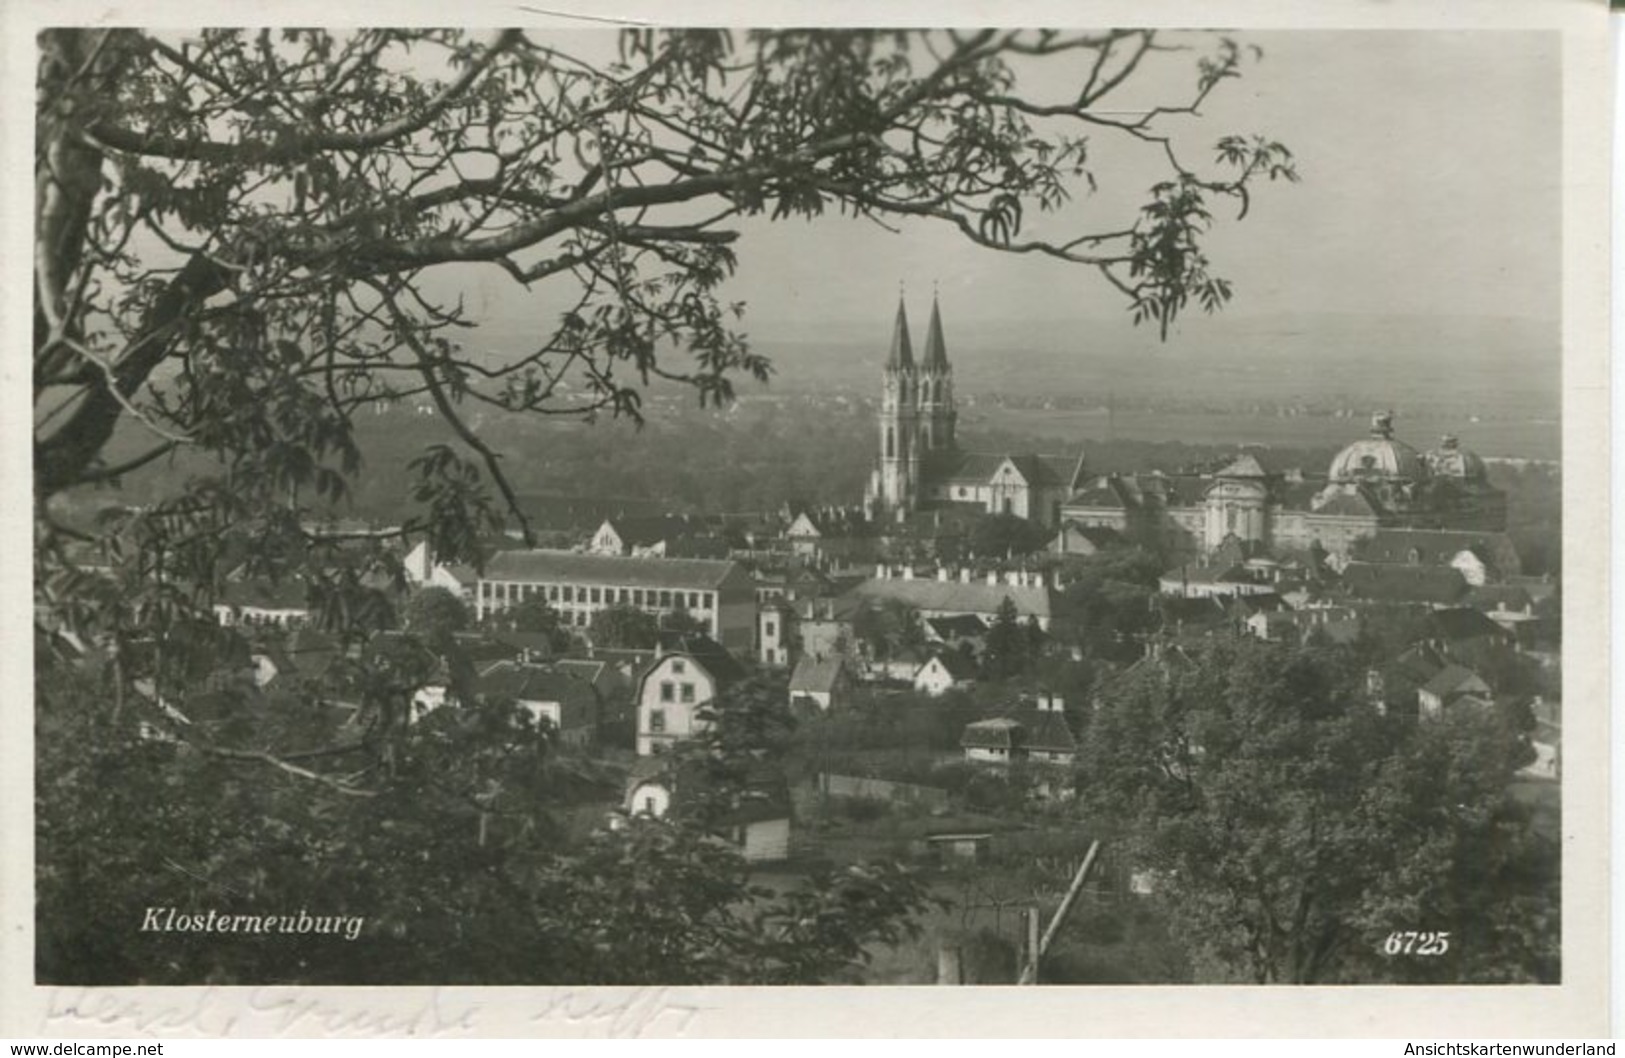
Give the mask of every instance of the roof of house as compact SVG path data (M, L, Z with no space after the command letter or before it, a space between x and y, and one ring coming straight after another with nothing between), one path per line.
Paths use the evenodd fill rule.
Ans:
M1431 680L1448 664L1435 648L1425 643L1418 643L1404 650L1395 660L1396 665L1403 674L1419 685L1424 685Z
M972 722L966 725L961 740L961 746L967 748L1012 749L1020 745L1021 731L1021 723L1013 718L1001 717Z
M285 580L273 581L261 579L227 580L219 595L219 602L228 606L283 610L305 610L309 608L307 583L301 578L291 578Z
M1217 478L1256 478L1261 479L1270 476L1256 458L1250 454L1243 454L1213 474Z
M852 590L859 599L895 599L922 611L950 613L995 614L1007 597L1021 616L1049 617L1052 612L1053 592L1046 586L1009 585L1002 583L990 585L985 582L942 581L931 579L874 578L866 580Z
M1238 563L1188 563L1162 573L1159 581L1173 584L1254 584L1259 583L1244 566Z
M1477 674L1462 666L1455 664L1448 664L1423 685L1422 690L1437 697L1444 698L1463 690L1471 691L1487 689L1482 680Z
M1510 611L1519 611L1533 606L1533 599L1526 589L1518 585L1480 585L1472 588L1464 600L1465 604L1483 611L1505 610Z
M1157 604L1163 619L1163 627L1183 625L1209 626L1225 622L1229 615L1223 600L1213 597L1186 598L1162 595L1157 598Z
M1130 494L1121 479L1114 476L1099 478L1071 496L1066 502L1066 507L1073 507L1118 510L1125 510L1138 504Z
M698 663L720 687L744 678L746 672L740 662L721 644L707 636L695 633L677 633L666 631L660 635L661 648L639 672L639 683L655 668L668 657L677 656L688 658Z
M988 627L981 619L973 614L954 614L950 615L928 618L924 622L928 630L941 639L946 640L964 638L980 638L986 635Z
M1408 529L1380 529L1369 537L1354 544L1353 553L1363 562L1412 563L1411 554L1416 553L1416 561L1423 564L1446 565L1463 551L1472 551L1493 568L1506 573L1516 572L1518 559L1515 547L1506 533Z
M1450 640L1463 640L1488 637L1504 639L1509 637L1509 632L1479 611L1468 607L1457 607L1435 610L1426 616L1434 638Z
M1341 491L1330 497L1318 507L1313 509L1315 514L1367 517L1376 517L1379 512L1378 506L1362 487L1351 491Z
M919 666L921 670L934 661L939 663L954 682L973 680L977 674L977 669L973 661L954 651L938 651Z
M543 583L549 582L715 590L732 577L748 583L749 578L738 562L684 558L648 558L591 554L549 549L501 551L487 564L485 580Z
M524 663L510 660L498 662L487 668L476 680L476 693L482 697L511 699L517 701L554 702L592 702L596 696L590 683L575 672L558 668L555 664Z
M1405 566L1359 562L1350 562L1341 573L1342 586L1354 597L1375 601L1434 603L1450 603L1461 599L1467 593L1468 585L1461 573L1450 566Z
M820 657L805 654L797 663L789 679L788 689L792 693L832 693L841 677L844 667L844 661L840 656Z
M1068 753L1077 751L1078 742L1062 711L1040 709L1035 706L1026 706L1019 712L1018 717L1021 723L1021 747L1033 751L1057 753L1062 752Z
M986 484L1007 460L1012 463L1030 487L1076 487L1073 477L1080 467L1078 457L1030 453L944 452L930 456L926 471L926 476L950 484Z
M863 606L863 600L855 595L848 594L843 596L805 597L793 599L792 605L800 621L804 623L818 621L848 621Z

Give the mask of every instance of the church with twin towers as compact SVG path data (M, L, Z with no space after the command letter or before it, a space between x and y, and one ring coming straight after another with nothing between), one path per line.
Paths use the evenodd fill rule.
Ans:
M1433 451L1422 453L1397 438L1392 411L1374 415L1369 436L1352 440L1335 456L1325 474L1296 467L1272 467L1267 451L1244 451L1209 468L1127 473L1086 473L1084 456L971 452L959 447L953 374L939 299L934 294L923 352L916 356L905 305L900 298L882 376L877 455L865 493L865 514L873 521L899 524L919 512L955 512L1015 515L1050 529L1108 529L1182 553L1212 554L1232 539L1245 550L1350 555L1358 543L1384 529L1454 533L1502 533L1506 523L1506 495L1489 482L1484 461L1447 434Z
M1076 488L1082 471L1082 458L966 452L958 446L953 371L948 355L939 298L934 293L923 351L916 356L904 300L900 297L882 379L877 458L865 493L865 512L873 520L900 521L917 511L952 507L1019 516L1049 527L1059 524L1061 506Z

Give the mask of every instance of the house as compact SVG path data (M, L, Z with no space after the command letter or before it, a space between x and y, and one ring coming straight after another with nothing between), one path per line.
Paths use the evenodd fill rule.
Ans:
M849 596L799 598L793 599L794 617L798 641L797 648L801 654L825 655L848 654L855 649L854 620L862 605L861 601Z
M680 611L701 622L708 634L731 649L745 653L753 650L756 628L756 602L752 578L738 562L704 559L642 558L541 549L499 551L488 564L475 596L479 620L529 598L542 597L568 625L585 628L598 611L614 605L630 606L657 617Z
M440 587L467 601L472 601L479 576L472 566L464 564L442 564L435 559L428 543L425 539L410 550L403 560L403 572L409 584L415 588Z
M1126 546L1127 541L1119 531L1107 526L1089 525L1073 520L1066 520L1050 542L1047 549L1055 554L1081 556L1092 556L1114 548Z
M1470 670L1455 664L1448 664L1418 690L1418 713L1425 718L1437 717L1446 709L1466 705L1487 707L1492 704L1491 690L1482 678Z
M256 579L244 580L228 580L213 608L217 620L221 626L251 628L269 627L292 629L308 624L311 618L307 585L301 578L275 582Z
M639 676L635 696L638 706L636 747L639 757L664 753L675 743L699 733L706 724L699 714L728 686L742 678L744 673L736 661L719 645L702 637L687 637L679 647L660 652Z
M1446 653L1515 647L1517 641L1515 635L1478 610L1466 607L1438 608L1427 615L1425 640Z
M972 722L964 730L960 743L966 760L1006 764L1021 757L1021 726L1019 721L1005 717L1001 717Z
M1458 606L1468 591L1469 585L1459 569L1448 566L1408 566L1357 562L1347 562L1340 575L1342 590L1351 599L1368 602L1422 605L1437 607Z
M599 699L591 683L576 674L555 664L541 664L508 661L496 663L479 676L476 682L476 696L485 701L508 700L525 712L539 726L545 721L565 744L582 747L591 741L597 729Z
M1353 643L1360 635L1360 624L1357 614L1348 607L1327 606L1299 609L1256 612L1246 618L1242 623L1253 636L1267 641L1300 644L1306 643L1318 632L1334 643Z
M783 535L793 554L808 557L819 557L831 554L843 554L851 550L850 542L855 539L869 536L871 528L861 508L822 507L799 510L791 517Z
M975 662L957 651L945 650L934 654L915 671L912 682L915 690L933 697L941 696L951 690L968 688L974 684L977 674Z
M950 651L974 655L979 654L985 645L988 626L980 617L968 614L927 618L923 622L925 634L930 641L941 644Z
M1561 703L1536 697L1530 706L1536 721L1534 730L1530 735L1530 741L1537 758L1521 770L1520 774L1531 778L1555 780L1561 778Z
M853 589L851 595L861 602L898 601L917 611L922 619L970 615L977 617L990 627L1006 599L1010 601L1022 622L1033 621L1042 629L1049 630L1054 604L1054 586L1051 578L1038 570L992 570L977 576L968 568L938 568L933 576L917 576L913 567L883 564L876 567L876 574Z
M1505 532L1480 532L1416 529L1382 529L1353 545L1352 558L1374 564L1455 568L1470 585L1477 587L1521 573L1521 563L1515 547Z
M1186 563L1165 572L1159 578L1159 590L1163 595L1186 598L1231 598L1248 595L1276 594L1274 585L1245 563Z
M679 515L652 515L633 516L617 515L604 519L587 544L587 550L592 554L616 556L653 557L676 557L669 554L668 547L670 540L696 533L699 524Z
M1024 703L1015 715L1021 724L1023 746L1028 760L1043 763L1070 765L1075 759L1079 745L1064 712L1064 700L1059 696L1041 693L1032 703Z
M1065 716L1063 698L1041 693L1035 700L1021 703L1006 716L973 722L967 725L960 741L966 760L1003 764L1015 761L1030 761L1055 764L1071 764L1076 757L1078 743Z
M824 711L849 705L852 680L843 657L836 655L828 657L805 654L797 664L790 678L788 688L789 700L792 705L811 704Z
M708 830L737 849L748 863L784 861L789 855L791 827L791 799L783 775L767 767L748 770L740 789L720 789L704 769L687 763L675 765L668 759L648 758L635 764L627 780L623 811L628 819L702 818Z
M791 645L794 641L795 609L781 597L765 602L759 602L757 617L756 654L758 663L766 667L777 668L788 666L792 659Z

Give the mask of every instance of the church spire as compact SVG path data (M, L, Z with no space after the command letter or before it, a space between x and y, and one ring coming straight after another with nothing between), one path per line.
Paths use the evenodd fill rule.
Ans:
M949 369L938 302L934 293L925 354L924 365L928 371L945 372Z
M910 337L903 299L900 295L890 353L886 366L888 370L897 369L913 370L914 366Z

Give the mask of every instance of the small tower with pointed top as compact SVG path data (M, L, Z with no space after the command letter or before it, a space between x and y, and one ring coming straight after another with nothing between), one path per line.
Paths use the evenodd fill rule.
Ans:
M947 358L939 302L934 294L925 352L920 372L918 401L921 435L921 447L925 453L953 450L956 446L955 431L956 417L951 366Z
M884 369L880 421L880 454L875 499L883 512L912 509L916 503L919 466L918 435L919 377L913 354L905 307L900 296L889 355Z

